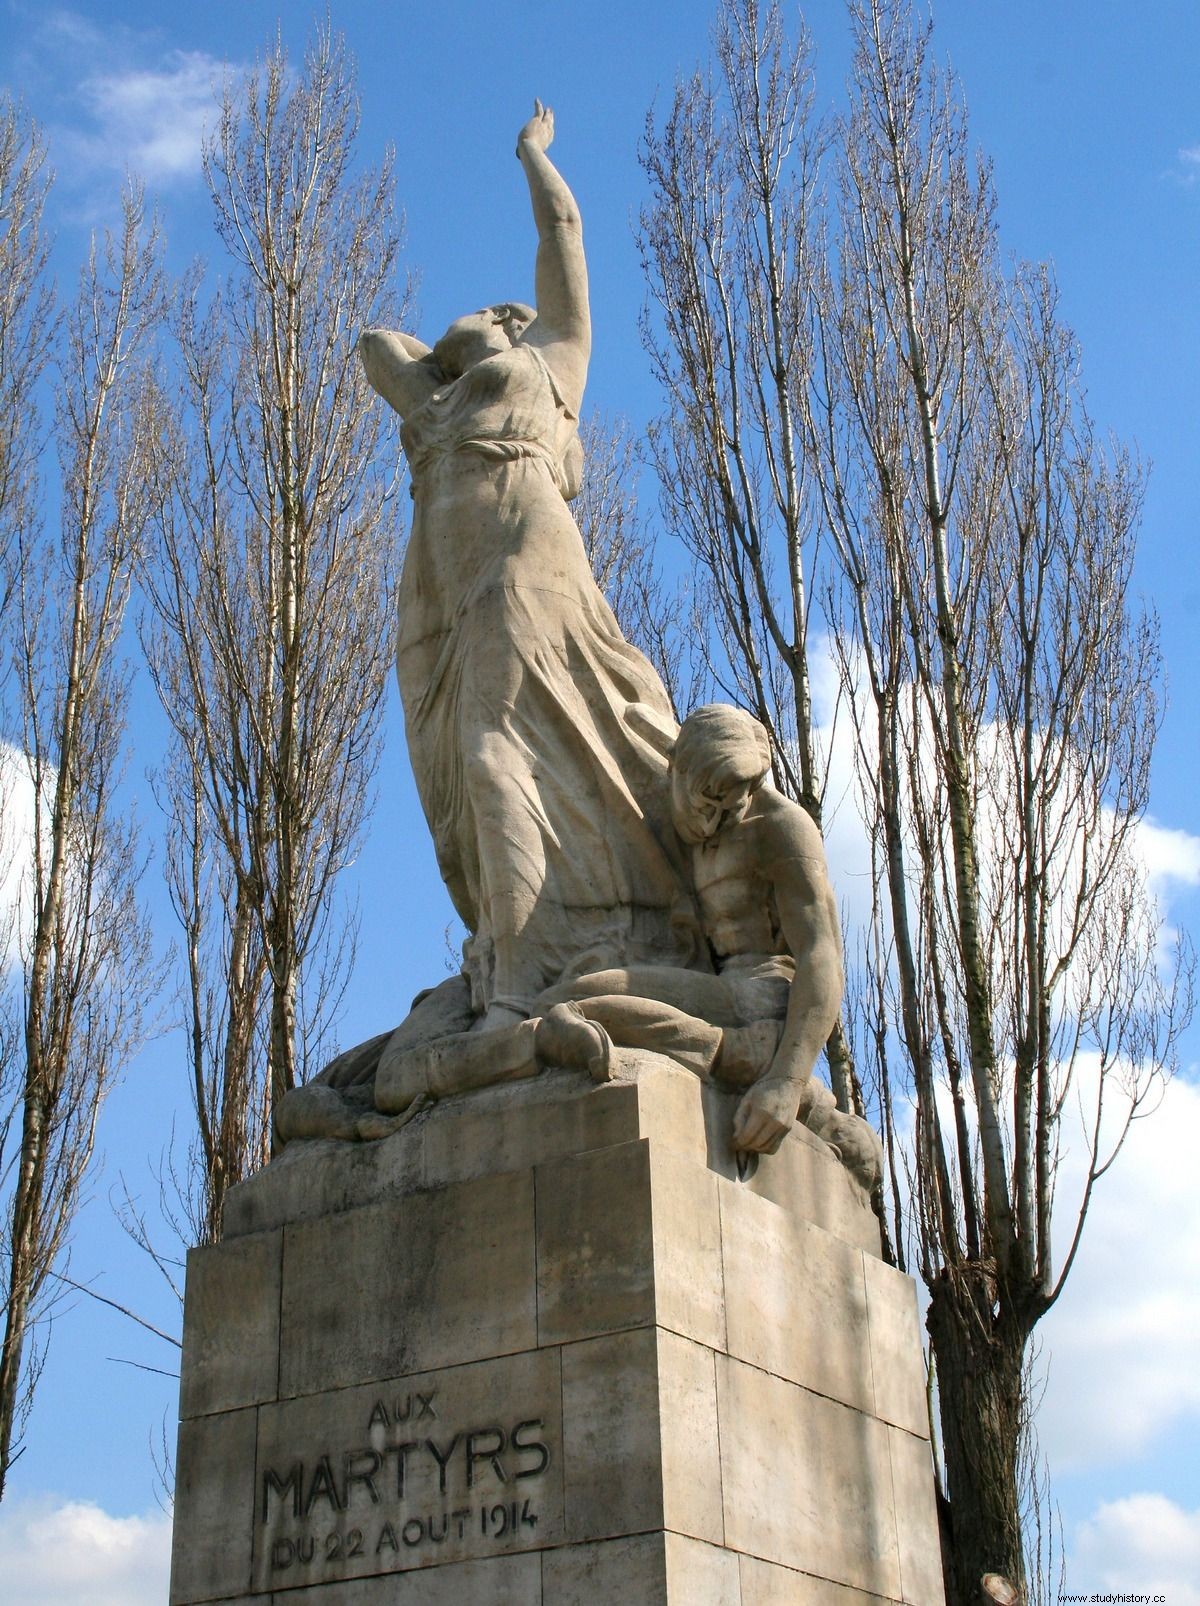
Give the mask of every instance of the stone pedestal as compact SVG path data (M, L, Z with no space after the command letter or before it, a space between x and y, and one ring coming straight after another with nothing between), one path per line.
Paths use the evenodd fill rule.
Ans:
M299 1144L230 1196L225 1243L189 1257L171 1603L273 1603L277 1606L659 1606L858 1606L886 1602L941 1606L943 1600L914 1285L879 1259L877 1228L836 1159L802 1128L741 1180L727 1142L733 1101L657 1056L621 1054L621 1080L599 1087L566 1072L441 1103L382 1144Z

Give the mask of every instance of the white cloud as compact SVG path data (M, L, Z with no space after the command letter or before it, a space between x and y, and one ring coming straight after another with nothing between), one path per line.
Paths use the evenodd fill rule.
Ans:
M1185 831L1161 826L1149 816L1140 822L1138 833L1139 848L1145 863L1151 888L1158 894L1168 893L1172 882L1188 886L1200 886L1200 838Z
M16 748L0 740L0 976L17 963L19 952L19 928L23 916L27 918L30 905L29 853L34 821L34 793L28 763Z
M203 138L217 116L223 65L205 53L174 51L158 67L117 69L92 75L80 84L81 99L96 125L93 133L76 136L97 165L132 171L155 183L199 173Z
M199 174L204 136L217 119L224 64L201 52L172 51L154 66L119 65L94 71L81 79L76 90L77 104L85 120L54 129L55 153L65 154L75 177L102 170L129 171L158 185Z
M1167 1086L1159 1110L1134 1124L1118 1161L1096 1187L1078 1255L1062 1297L1041 1326L1050 1376L1038 1420L1038 1436L1054 1472L1110 1464L1143 1451L1175 1420L1200 1415L1200 1372L1195 1363L1195 1334L1200 1331L1200 1194L1195 1186L1195 1157L1200 1148L1200 1087L1180 1075ZM1067 1136L1058 1185L1056 1252L1064 1254L1067 1217L1081 1184L1082 1143Z
M1077 1530L1066 1563L1063 1590L1083 1595L1100 1591L1121 1594L1159 1594L1172 1606L1200 1606L1200 1511L1186 1511L1160 1493L1140 1493L1101 1505Z
M159 187L199 174L203 136L216 123L226 63L202 51L166 48L160 31L140 31L117 23L102 29L76 11L61 8L38 18L24 47L23 71L46 84L42 95L56 99L58 111L50 126L53 161L61 179L72 185L89 184L100 174L132 172Z
M1176 155L1176 165L1167 173L1166 177L1182 187L1189 188L1194 187L1200 177L1200 144L1178 148Z
M50 1497L21 1499L10 1496L0 1508L0 1576L5 1580L4 1598L8 1606L159 1606L167 1598L170 1556L170 1518L159 1513L116 1518L91 1502L60 1501Z

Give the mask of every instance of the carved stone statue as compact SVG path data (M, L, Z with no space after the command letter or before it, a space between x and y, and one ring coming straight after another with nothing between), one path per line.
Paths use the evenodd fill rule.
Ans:
M864 1120L837 1111L831 1092L813 1079L814 1066L839 1011L843 980L838 920L819 832L805 811L764 784L771 761L766 733L759 723L737 708L710 704L685 719L671 757L671 800L676 832L690 847L702 925L716 973L665 965L614 968L574 979L543 992L532 1019L487 1038L468 1032L417 1045L395 1040L384 1047L374 1092L377 1108L396 1117L418 1101L537 1074L545 1064L576 1067L603 1081L611 1074L613 1044L662 1052L704 1078L745 1090L734 1117L733 1145L740 1152L774 1153L797 1118L826 1140L868 1192L878 1179L881 1161L877 1137Z
M878 1141L862 1121L840 1113L812 1070L838 1012L843 982L837 917L819 834L807 813L765 784L771 759L765 729L747 714L720 704L698 709L679 727L651 664L625 641L594 581L567 503L578 489L582 458L576 429L591 341L579 210L547 155L554 119L540 104L517 138L537 229L537 310L507 302L459 318L431 349L409 334L367 330L359 345L370 382L400 414L415 511L401 584L398 673L413 768L447 888L469 932L463 974L420 996L401 1027L343 1055L310 1084L286 1095L275 1112L276 1138L383 1138L435 1099L563 1066L604 1081L615 1072L614 1046L659 1051L703 1077L742 1091L733 1122L733 1147L744 1153L773 1153L797 1118L828 1140L867 1189L879 1173Z
M541 991L567 974L664 957L687 962L687 893L667 814L666 756L676 731L669 701L650 663L625 641L595 582L567 502L578 491L582 456L576 428L591 347L587 281L579 211L548 155L554 116L539 104L517 139L538 233L535 310L512 302L490 306L456 320L432 349L408 334L370 330L359 345L370 382L403 418L401 437L412 475L414 515L400 589L398 675L414 772L443 876L458 913L472 935L464 953L474 1004L489 1028L523 1019Z

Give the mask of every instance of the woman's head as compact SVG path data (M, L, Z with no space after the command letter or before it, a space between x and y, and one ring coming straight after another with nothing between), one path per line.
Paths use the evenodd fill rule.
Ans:
M682 724L671 758L672 806L677 831L687 842L701 842L744 814L751 797L770 769L770 750L766 729L748 714L730 705L714 704L695 709Z
M514 345L536 316L534 309L521 303L507 302L484 308L455 320L433 348L434 359L447 378L456 378L473 365Z

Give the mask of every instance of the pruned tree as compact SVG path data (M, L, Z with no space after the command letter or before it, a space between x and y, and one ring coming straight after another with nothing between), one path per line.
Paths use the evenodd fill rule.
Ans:
M205 173L229 276L208 299L198 274L185 286L174 328L182 383L158 469L157 538L144 580L151 605L143 632L152 675L172 730L171 750L157 781L168 820L168 882L184 938L183 1014L197 1131L189 1226L201 1241L219 1239L226 1190L269 1157L271 1107L316 1067L353 954L353 918L334 900L338 874L354 857L369 809L379 748L379 718L391 654L391 575L398 523L394 471L381 472L383 414L373 406L353 345L363 326L402 318L390 291L397 255L390 163L365 174L351 166L358 118L352 68L338 39L323 31L294 75L280 44L243 81L226 87L219 128L205 156Z
M1094 1185L1113 1162L1131 1120L1153 1104L1189 1009L1187 956L1164 978L1158 956L1159 918L1136 853L1136 831L1147 802L1161 675L1155 623L1129 594L1143 483L1135 458L1098 440L1081 395L1078 347L1062 323L1049 270L1021 269L1007 281L999 269L990 170L971 150L957 86L928 63L928 36L896 0L853 0L854 101L841 147L839 255L822 300L823 367L812 431L816 470L849 604L839 638L846 692L868 711L859 752L868 826L883 844L879 888L887 971L876 984L898 1052L880 1072L915 1097L914 1165L894 1237L915 1242L916 1266L928 1288L956 1598L973 1599L984 1571L1024 1582L1020 1479L1029 1340L1070 1274ZM1075 1101L1081 1103L1086 1176L1079 1197L1055 1203L1059 1145Z
M122 623L149 511L146 465L158 422L150 373L152 339L163 309L158 239L137 189L125 194L121 229L93 246L74 301L55 321L53 436L58 450L61 497L57 539L43 540L31 516L20 519L11 611L12 691L5 714L31 801L28 842L20 845L21 910L18 925L20 1035L13 1117L2 1133L17 1140L4 1156L4 1327L0 1361L0 1494L18 1447L40 1363L35 1336L53 1301L53 1273L63 1254L92 1152L104 1095L143 1037L147 1000L154 994L148 925L135 902L140 863L135 824L118 799L130 674L121 654Z
M929 40L903 0L847 0L855 48L848 110L828 150L826 202L789 102L771 92L806 69L806 44L787 45L777 11L760 16L754 0L728 0L717 28L720 95L695 81L677 95L674 119L651 149L658 301L664 306L660 374L684 392L669 493L684 531L713 577L723 640L736 642L742 667L728 687L758 714L772 689L762 645L773 635L763 598L771 572L748 519L721 526L747 430L768 466L785 438L781 412L768 419L754 399L781 385L788 395L800 507L823 538L814 592L839 665L872 867L875 915L860 940L849 994L855 1059L884 1130L891 1232L898 1258L924 1280L938 1406L950 1600L975 1602L983 1573L1001 1574L1023 1589L1022 1475L1031 1418L1028 1359L1037 1324L1061 1295L1078 1249L1094 1187L1116 1158L1131 1121L1152 1108L1190 1010L1190 956L1162 965L1159 917L1136 848L1159 717L1160 666L1155 623L1130 592L1144 476L1132 453L1099 440L1083 400L1078 346L1061 320L1051 272L1001 269L989 167L972 151L958 87L930 65ZM718 293L731 241L752 214L761 238L767 215L743 175L731 181L723 141L754 115L770 117L778 186L808 193L807 251L786 258L784 305L792 308L793 345L783 364L745 331L772 327L751 294ZM1084 1148L1083 1185L1069 1200L1055 1187L1063 1142ZM754 362L733 407L733 351ZM705 519L721 536L706 549L696 537ZM679 308L712 308L689 324Z

